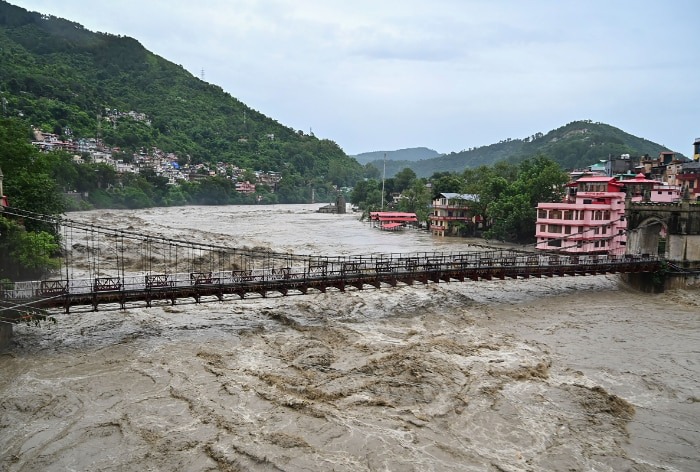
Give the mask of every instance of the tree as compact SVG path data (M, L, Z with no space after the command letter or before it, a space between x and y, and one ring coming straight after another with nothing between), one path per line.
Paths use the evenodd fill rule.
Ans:
M464 179L453 173L442 173L445 175L434 175L431 177L432 189L432 194L433 198L437 198L442 193L463 193L463 189L465 185Z
M165 195L163 198L163 204L167 206L182 206L188 204L187 196L182 187L180 186L169 186Z
M120 190L120 196L123 203L126 208L133 209L146 208L152 206L153 202L145 192L141 188L134 186L130 186Z
M491 177L486 181L484 196L488 218L492 223L491 228L486 232L486 236L510 241L527 242L534 241L536 216L536 207L539 202L547 202L560 200L563 192L564 186L568 180L568 175L562 171L558 164L546 156L540 154L534 158L523 161L517 168L517 175L514 180L508 181L502 177Z
M282 174L282 178L278 185L277 194L280 201L284 203L306 203L309 201L310 195L309 189L303 177L299 174L295 172L286 171Z
M382 196L381 183L374 180L365 180L357 183L350 195L350 202L355 205L363 211L363 217L368 216L370 211L375 211L381 209Z
M394 185L393 190L396 192L402 192L412 186L417 177L415 172L409 168L405 168L394 176Z
M419 221L427 222L430 213L431 193L425 182L420 179L416 179L411 186L402 193L402 197L399 201L399 210L402 211L415 213Z
M7 278L15 280L22 279L33 279L41 277L59 266L59 262L57 258L59 246L52 234L43 231L35 232L28 231L19 223L0 216L0 279Z
M14 119L0 118L0 168L2 168L6 178L10 177L20 170L29 167L38 154L38 150L30 144L30 127Z
M28 170L22 170L8 178L7 192L11 197L12 206L35 213L50 215L62 214L66 208L66 203L54 180L45 174L36 174ZM25 224L28 230L39 230L53 232L54 228L50 226L33 219L26 219Z
M235 188L232 181L223 177L215 176L217 177L206 178L198 182L198 187L195 196L195 202L200 204L209 205L220 205L227 204L230 202L232 194L235 193Z

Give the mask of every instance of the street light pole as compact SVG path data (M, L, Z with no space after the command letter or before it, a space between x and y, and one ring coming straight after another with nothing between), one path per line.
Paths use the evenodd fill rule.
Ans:
M384 153L383 168L382 188L381 197L381 210L383 211L384 207L384 203L385 185L386 164L386 153Z

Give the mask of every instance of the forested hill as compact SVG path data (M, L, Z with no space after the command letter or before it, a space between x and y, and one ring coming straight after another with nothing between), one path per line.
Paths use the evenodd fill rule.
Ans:
M419 147L417 148L410 148L391 151L379 151L367 152L352 156L361 164L378 161L383 161L386 155L387 161L391 160L402 161L415 161L434 158L442 155L435 150L424 147Z
M545 134L540 133L521 139L505 139L498 143L447 154L434 158L412 162L407 160L401 161L386 161L386 175L391 177L406 167L410 168L419 176L427 177L437 172L458 172L483 165L490 165L503 160L518 162L538 154L546 154L566 169L581 168L595 163L612 155L629 154L633 156L642 156L646 154L656 158L661 151L670 151L663 146L632 135L612 126L587 120L572 122ZM383 162L378 159L371 164L381 169Z
M0 0L0 89L4 115L61 135L71 133L73 138L97 136L98 128L105 143L128 151L154 147L177 154L193 163L220 161L255 170L284 172L289 179L305 185L312 181L332 180L336 185L349 185L362 175L362 167L331 140L321 140L285 126L247 106L217 86L204 82L177 65L146 50L136 39L92 32L74 22L25 10ZM109 114L120 117L104 125Z

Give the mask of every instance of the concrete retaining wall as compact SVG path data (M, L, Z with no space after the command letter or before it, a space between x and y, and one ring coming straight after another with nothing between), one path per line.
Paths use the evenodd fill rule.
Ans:
M686 275L666 274L661 280L657 274L649 273L630 273L621 275L622 279L634 288L643 292L650 293L661 293L666 290L696 288L700 288L700 274L690 275Z
M11 344L12 334L13 325L9 324L2 322L4 323L0 323L0 349L6 348Z

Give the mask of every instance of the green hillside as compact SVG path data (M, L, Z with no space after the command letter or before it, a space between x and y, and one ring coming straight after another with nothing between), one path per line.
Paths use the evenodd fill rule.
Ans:
M415 162L407 161L386 161L386 176L392 176L404 168L411 168L418 176L427 177L437 172L462 172L464 169L493 164L503 160L515 163L539 154L546 154L565 169L581 168L592 164L611 155L629 154L633 156L642 156L646 154L655 157L661 152L669 149L645 139L634 136L610 125L584 120L573 122L545 134L539 133L524 139L507 139L495 144L447 154L434 158ZM380 169L384 162L377 160L371 163Z
M57 134L76 138L101 136L106 144L128 150L156 147L166 152L172 152L190 163L224 162L248 169L280 172L305 184L312 181L332 183L341 186L350 185L362 176L363 169L354 159L350 158L332 141L319 139L287 127L247 106L218 87L200 80L179 66L146 50L136 39L92 32L73 22L24 10L0 0L0 92L4 115ZM128 112L143 114L141 120L126 116Z
M385 156L387 161L393 160L400 161L416 161L434 158L442 155L435 150L424 147L419 147L417 148L410 148L391 151L379 151L367 152L352 156L354 158L361 164L365 164L376 161L383 161Z

